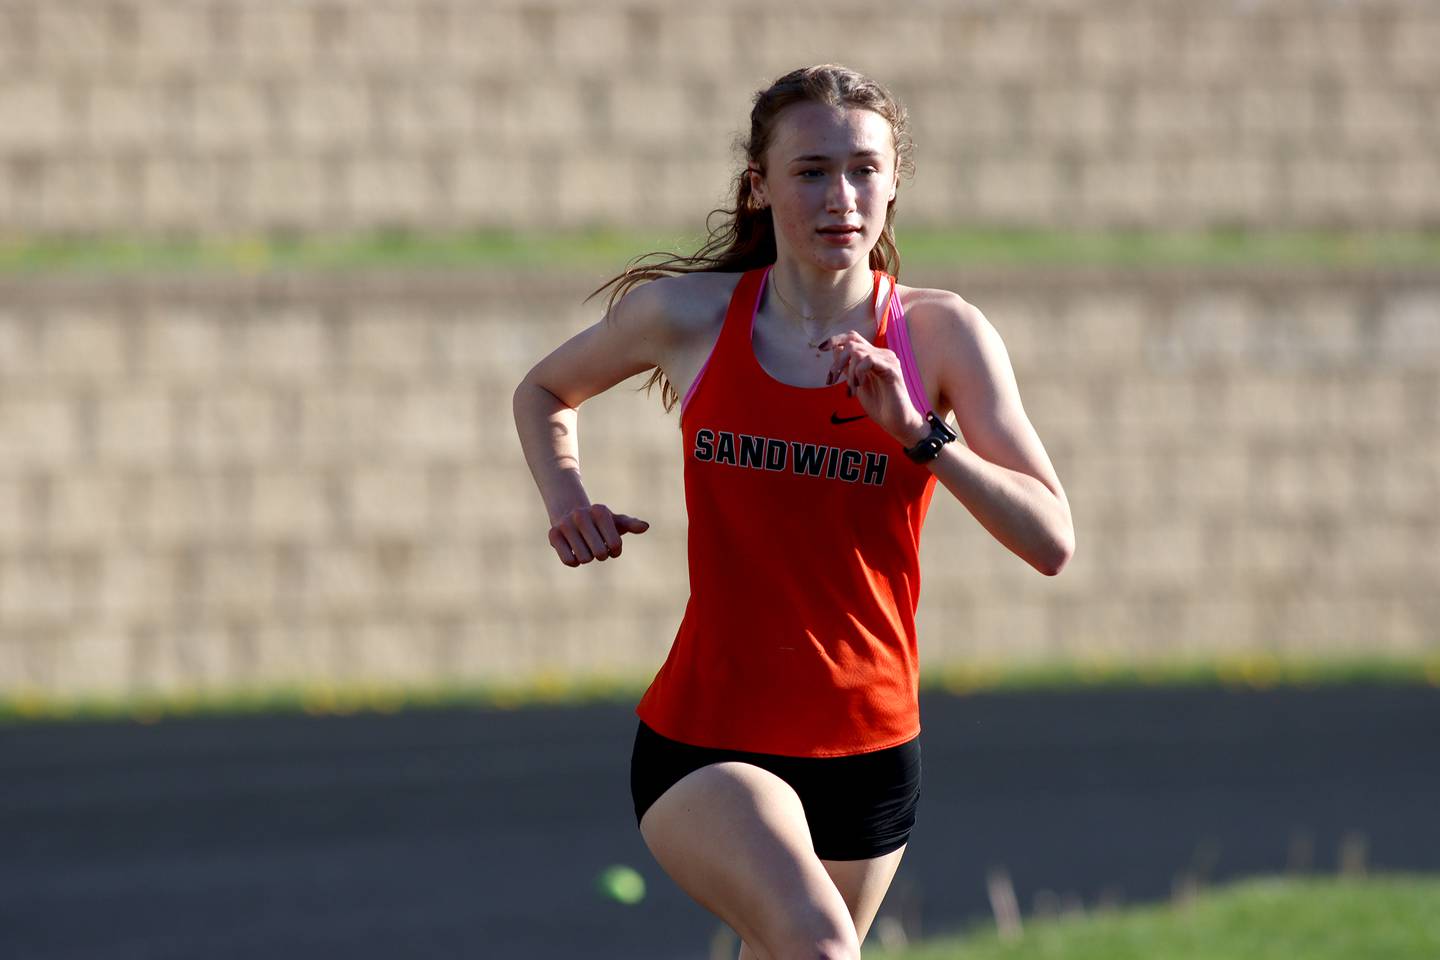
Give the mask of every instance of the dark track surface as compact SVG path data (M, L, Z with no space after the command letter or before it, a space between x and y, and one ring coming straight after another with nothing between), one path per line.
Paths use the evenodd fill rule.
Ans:
M164 958L556 958L702 960L718 921L679 892L650 857L635 827L628 792L628 762L635 721L628 705L504 712L452 711L341 718L286 717L168 721L153 726L81 724L0 729L0 955L17 960ZM883 912L904 917L912 933L933 934L989 914L984 875L991 865L1007 867L1026 915L1040 889L1076 894L1089 906L1109 887L1127 902L1167 898L1176 875L1194 866L1212 881L1286 869L1296 831L1313 838L1314 871L1334 871L1340 839L1349 831L1364 833L1371 870L1440 870L1440 689L1378 686L1269 691L1144 690L922 697L923 790L917 826ZM594 891L594 876L610 863L631 864L646 877L650 895L633 908L600 899Z

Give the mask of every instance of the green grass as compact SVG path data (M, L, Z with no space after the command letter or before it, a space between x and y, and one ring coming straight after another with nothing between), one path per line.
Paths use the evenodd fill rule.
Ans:
M1219 230L1167 233L1133 230L1079 232L1012 230L976 232L920 232L899 237L903 262L924 265L981 263L1021 265L1039 263L1076 265L1173 266L1311 265L1364 267L1440 264L1440 233L1400 233L1317 231L1267 231Z
M0 725L98 720L152 723L168 718L206 715L282 714L341 715L439 709L512 709L544 705L576 705L598 702L634 704L648 684L651 675L570 677L549 671L524 682L505 684L438 684L408 687L370 683L332 683L133 694L121 696L62 696L35 689L0 692ZM1242 690L1346 684L1440 685L1440 654L1426 659L1369 658L1284 660L1261 653L1243 657L1185 662L1075 661L1036 665L979 664L924 670L921 677L921 689L962 695L990 691L1025 691L1152 687L1219 687Z
M1159 686L1219 686L1237 689L1265 689L1278 686L1301 687L1354 683L1427 684L1440 687L1440 652L1424 657L1279 657L1262 651L1247 654L1199 660L1159 660L1147 661L1096 658L1033 664L975 663L954 665L922 671L922 689L941 689L955 694L991 690L1027 690Z
M62 696L35 689L0 694L0 727L9 724L129 719L141 724L188 716L264 714L299 714L343 716L360 713L393 714L403 710L470 709L516 709L533 706L634 701L645 688L639 678L611 677L568 678L558 674L545 674L529 681L510 684L442 683L409 686L378 683L315 682L301 685L218 688L108 696Z
M866 946L866 960L1434 960L1440 956L1440 876L1381 874L1368 877L1261 877L1206 890L1184 904L1160 904L1025 921L1019 938L1002 942L992 924L980 924L963 936L929 940L892 953Z
M704 238L696 231L593 230L538 232L484 230L447 234L386 230L348 236L278 235L166 240L111 236L69 239L0 235L0 276L63 273L115 273L207 271L257 273L281 270L347 270L373 268L534 268L587 265L617 269L633 256L652 251L691 252ZM1139 230L1073 231L1014 229L908 229L902 225L897 235L905 267L1050 264L1138 267L1250 265L1352 267L1440 266L1440 232L1306 231L1248 231L1233 229L1165 233Z

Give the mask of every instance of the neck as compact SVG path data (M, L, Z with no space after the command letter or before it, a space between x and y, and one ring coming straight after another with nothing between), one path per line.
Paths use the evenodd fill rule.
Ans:
M777 293L778 312L804 332L807 338L816 337L834 327L843 325L854 311L867 306L874 282L872 272L867 262L861 262L843 271L815 271L803 269L792 263L777 261L769 276L772 290Z

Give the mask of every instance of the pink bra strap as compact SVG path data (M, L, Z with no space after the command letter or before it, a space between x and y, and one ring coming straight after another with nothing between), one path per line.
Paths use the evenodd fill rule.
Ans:
M897 285L892 286L892 324L890 330L894 337L887 337L892 349L900 360L908 392L913 405L923 415L928 415L932 408L924 391L923 384L914 355L906 322L903 305Z

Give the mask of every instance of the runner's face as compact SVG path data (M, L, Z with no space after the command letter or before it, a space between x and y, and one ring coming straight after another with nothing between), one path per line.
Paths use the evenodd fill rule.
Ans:
M808 102L789 106L777 117L774 138L765 156L766 174L750 173L755 199L772 207L779 257L793 257L827 270L846 270L857 262L865 263L885 224L887 206L896 192L895 149L891 127L882 115L864 108L839 108Z

